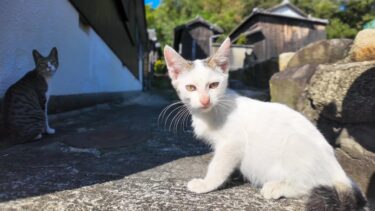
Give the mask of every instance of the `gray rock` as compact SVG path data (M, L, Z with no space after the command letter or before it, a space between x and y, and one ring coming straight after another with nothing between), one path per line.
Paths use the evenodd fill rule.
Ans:
M347 39L332 39L330 40L323 40L312 43L303 48L296 52L294 56L290 60L288 63L287 68L298 67L308 64L329 64L334 63L347 57L353 40Z
M343 123L352 123L375 122L375 61L373 62L351 63L345 64L319 65L312 77L306 91L306 95L315 111L326 118Z
M279 55L279 70L280 72L284 71L287 67L288 64L290 60L295 54L295 52L286 52Z
M352 179L357 182L375 209L375 94L375 61L355 62L350 61L353 54L347 56L352 40L330 40L328 41L320 41L310 45L298 51L288 64L288 68L283 72L275 74L270 81L271 101L283 103L302 113L315 124L325 137L336 149L336 155L340 163Z
M285 104L292 108L296 108L298 101L300 97L311 77L314 73L316 69L316 65L308 65L310 64L300 67L290 68L282 72L277 73L273 75L270 81L270 93L272 102L277 102Z

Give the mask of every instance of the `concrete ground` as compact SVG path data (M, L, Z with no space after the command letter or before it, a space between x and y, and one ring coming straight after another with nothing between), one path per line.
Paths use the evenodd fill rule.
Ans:
M158 115L167 104L171 101L154 94L145 94L132 101L117 105L105 105L92 109L52 117L51 125L56 129L57 133L32 143L17 146L4 150L0 150L0 210L268 210L303 210L303 204L302 200L281 199L276 201L263 199L258 190L242 179L241 175L235 173L225 186L219 190L206 194L195 194L188 191L185 186L190 179L204 176L211 156L210 151L203 143L195 139L191 130L188 126L178 128L177 133L173 127L168 132L169 124L165 128L163 122L158 127ZM168 122L174 120L171 115Z

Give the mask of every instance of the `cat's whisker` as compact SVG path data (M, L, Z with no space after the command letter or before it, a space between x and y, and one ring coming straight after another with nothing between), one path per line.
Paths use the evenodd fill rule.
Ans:
M218 104L222 104L228 106L229 107L233 107L232 102L226 101L222 101L220 100L219 99Z
M223 109L224 109L225 112L230 112L231 108L229 105L222 103L218 103L217 105L221 107Z
M185 127L186 129L185 121L186 117L189 117L189 111L187 108L186 111L184 113L182 120L182 126L183 132L186 132Z
M158 127L160 127L160 123L161 123L165 122L163 121L166 114L169 109L172 109L173 106L183 103L180 101L173 103L164 108L161 112L158 117Z
M175 116L172 120L172 122L171 122L169 130L173 129L172 131L175 133L177 133L177 130L175 128L177 124L178 126L178 122L180 117L184 112L185 110L184 106Z
M232 102L233 104L233 99L231 99L219 98L218 101Z
M160 113L159 116L166 112L166 110L170 109L169 108L178 104L182 104L182 101L179 101L175 102L166 106Z
M219 104L229 110L233 109L233 106L229 105L230 104L226 104L222 102Z
M187 124L188 124L187 120L188 121L190 114L189 110L187 108L186 114L185 112L185 116L183 120L183 131L186 132L185 129Z
M158 127L160 122L161 120L162 122L162 119L167 111L172 107L178 104L180 104L183 102L179 101L174 103L173 103L165 107L160 113L158 117Z
M187 114L185 113L188 111L185 111L181 120L182 120L182 128L183 132L187 132L185 130L185 119Z
M184 108L184 109L179 116L175 124L175 127L174 127L176 134L178 131L178 127L181 120L185 114L186 112L186 108Z
M178 118L184 110L185 106L184 105L179 107L180 109L174 116L172 119L171 123L170 123L168 131L171 132L169 131L173 128L172 126L174 122L178 120Z
M171 111L167 116L164 123L164 128L166 131L167 127L168 121L172 114L176 112L178 112L178 110L179 110L184 106L182 105L179 106Z

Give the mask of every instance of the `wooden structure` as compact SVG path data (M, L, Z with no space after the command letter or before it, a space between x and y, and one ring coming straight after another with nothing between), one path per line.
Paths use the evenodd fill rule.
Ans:
M149 41L149 48L147 64L145 68L144 69L144 90L147 90L151 89L152 80L154 75L154 66L156 62L156 61L160 59L162 54L161 45L158 41L157 36L156 30L154 29L147 29L148 33Z
M240 45L232 44L230 49L229 58L229 70L232 71L236 71L245 67L246 67L248 58L252 53L253 46L249 45ZM212 43L211 50L211 52L216 52L221 45L221 43Z
M288 1L283 1L282 3L271 8L264 10L255 8L251 14L238 26L232 31L229 35L234 43L240 36L245 36L247 39L247 44L253 45L253 62L256 63L263 62L278 56L280 53L294 51L298 50L308 44L319 40L326 39L326 35L325 28L329 21L322 19L314 18L306 14Z
M178 26L174 30L174 42L173 46L175 50L179 52L184 58L191 60L198 59L202 59L208 57L210 53L210 47L211 37L214 35L220 34L224 31L221 28L206 21L202 17L198 16L198 17L182 25Z

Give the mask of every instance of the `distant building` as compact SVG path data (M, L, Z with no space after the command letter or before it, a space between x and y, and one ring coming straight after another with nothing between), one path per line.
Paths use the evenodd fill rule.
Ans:
M56 74L52 80L50 89L52 97L50 102L52 107L51 111L61 111L67 109L72 109L77 106L86 106L91 104L100 103L142 90L144 62L147 56L148 39L143 1L135 0L122 1L112 0L29 0L25 1L7 1L1 3L0 12L0 41L1 45L0 58L0 101L8 87L19 79L28 71L34 68L34 64L31 50L36 49L44 55L48 54L52 47L57 46L60 65Z
M253 45L253 52L254 62L262 62L277 56L281 53L286 52L295 51L303 47L308 44L319 40L326 39L326 34L325 30L328 20L315 18L311 17L289 2L284 0L282 3L271 8L263 10L255 8L251 14L229 34L230 37L234 43L240 36L245 36L247 39L247 44Z
M154 29L148 29L149 45L148 62L147 66L144 71L145 71L144 76L145 76L144 80L145 80L144 84L144 88L147 90L151 88L151 80L153 79L154 71L154 66L157 60L159 60L162 54L161 48L161 44L158 42L156 30Z
M206 21L202 17L198 16L198 17L182 25L178 26L174 29L174 41L173 45L174 49L180 53L184 58L192 60L197 59L202 59L208 57L210 54L210 45L211 39L213 35L217 35L223 33L223 30L219 27Z
M285 0L280 4L268 9L261 9L255 8L251 14L228 35L234 43L240 38L246 38L246 44L252 46L252 53L245 55L244 67L241 71L241 80L244 80L248 85L260 88L268 88L269 84L268 82L272 75L278 71L278 55L285 52L293 52L315 41L326 39L326 32L325 30L328 20L311 17L289 2L289 1Z

